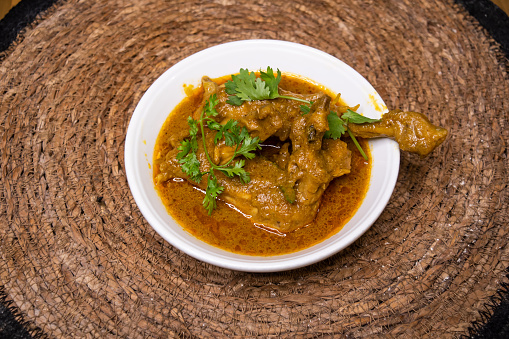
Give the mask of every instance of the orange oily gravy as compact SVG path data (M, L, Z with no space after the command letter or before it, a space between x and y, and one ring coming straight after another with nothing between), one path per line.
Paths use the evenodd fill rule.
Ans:
M202 204L204 193L188 182L177 178L154 186L157 192L171 217L188 232L197 238L213 246L232 252L245 255L270 256L292 253L308 248L339 232L355 213L361 204L368 190L371 171L371 156L367 140L357 138L370 160L366 162L349 138L344 140L352 152L351 173L334 179L329 185L322 197L320 208L314 221L292 232L284 233L254 223L246 216L240 213L231 205L227 204L219 199L217 203L217 209L209 216ZM187 119L201 102L203 93L202 87L194 89L186 88L187 97L170 113L158 136L154 151L154 178L159 173L158 162L155 158L169 147L165 140L171 135L188 128ZM308 94L323 91L334 99L335 95L320 85L298 76L283 74L280 87L295 93ZM231 78L229 76L214 80L218 83L223 83Z

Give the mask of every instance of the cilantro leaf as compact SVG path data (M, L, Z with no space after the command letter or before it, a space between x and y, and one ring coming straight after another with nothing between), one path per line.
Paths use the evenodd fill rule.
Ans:
M260 71L260 78L264 81L267 86L269 90L269 95L268 99L273 99L279 97L278 88L278 86L281 80L281 73L278 68L277 73L277 77L274 76L274 72L270 66L268 66L266 72Z
M195 138L198 132L198 121L194 120L192 117L188 117L188 119L187 121L190 128L189 127L190 136Z
M238 175L240 179L243 184L246 184L250 182L250 176L249 172L248 172L244 170L240 171L237 172L239 173L236 173L237 177Z
M337 139L341 137L346 131L346 128L344 120L343 120L334 112L330 112L327 117L327 118L329 125L329 130L325 133L324 137L327 138Z
M240 105L246 101L282 98L295 100L310 104L309 101L302 99L288 96L280 95L278 91L278 86L281 79L281 73L279 69L277 71L277 76L274 76L274 72L272 68L268 66L266 72L260 71L260 76L258 79L254 72L250 72L246 69L241 68L238 75L231 75L232 80L225 82L225 90L229 96L228 100L226 102L232 105Z
M268 98L270 95L270 89L266 85L266 83L259 78L257 78L254 72L250 72L246 69L240 69L239 75L232 75L232 80L227 82L226 87L227 93L236 96L241 102L255 100L262 100ZM238 104L238 99L233 102L226 101L232 104Z
M261 100L265 99L270 98L270 91L266 84L260 78L256 78L254 82L250 83L246 82L241 82L237 84L238 92L237 96L244 101L257 100Z
M223 126L214 120L208 120L207 123L207 127L212 130L220 131L222 130Z
M184 158L192 149L191 145L192 145L190 140L184 139L186 140L181 141L181 145L179 147L178 145L178 150L180 150L180 151L177 155L177 159L179 160Z
M235 95L230 95L226 102L232 105L239 106L245 101L241 99L239 99L241 98Z
M198 159L197 158L196 153L192 152L179 160L179 162L184 173L186 173L190 178L192 180L196 182L200 182L204 173L200 172L200 163Z
M329 130L325 133L324 137L336 139L341 137L347 131L347 127L348 123L359 124L366 123L370 123L379 121L378 119L374 119L366 117L350 109L348 109L346 113L342 114L340 118L336 113L331 111L327 117L329 125Z
M204 108L204 112L207 117L213 117L218 115L218 113L215 107L219 102L216 95L215 94L210 96L209 100L206 101Z
M309 105L304 105L306 104L300 105L300 109L302 113L302 115L304 115L310 113L311 107L312 103L313 104L312 100Z
M232 146L239 143L239 139L238 135L240 130L237 124L238 122L232 119L231 119L224 125L223 129L223 133L225 140L225 144L228 146Z
M237 161L233 166L225 167L219 169L221 172L231 178L235 176L239 176L240 180L244 183L248 183L250 180L249 172L248 174L243 167L245 165L245 161L241 159L241 160Z
M217 206L216 200L218 196L224 191L224 187L220 186L217 181L217 179L213 172L214 171L209 172L207 185L206 194L203 200L203 205L210 215Z
M242 138L242 142L236 153L243 156L248 159L253 159L255 156L255 154L250 152L253 152L262 147L259 144L259 138L257 137L253 138L247 134L247 128L246 130L244 126L243 131L245 131L244 135L242 134L241 133Z
M236 76L234 75L232 75L232 80L225 83L225 92L230 95L236 95L237 93L237 89L236 91L237 86L234 80L235 80Z
M359 124L369 122L376 122L380 120L365 117L350 109L348 109L346 113L344 113L340 118L336 113L331 111L327 117L329 125L329 129L324 135L325 138L329 138L336 139L340 138L343 134L347 132L357 148L365 160L369 160L367 156L351 131L348 127L348 123Z
M371 123L381 121L378 119L374 119L366 117L350 109L348 109L346 113L345 113L340 117L347 123L351 123L358 124L367 123Z
M177 158L182 165L183 171L191 177L196 178L199 174L199 161L197 160L195 152L197 151L198 145L196 137L198 132L198 122L190 117L187 119L189 127L190 137L191 138L182 140L180 145L176 148L181 151L177 154Z
M240 128L237 121L232 119L222 125L212 118L219 114L215 108L219 101L214 93L206 102L201 113L199 120L194 120L191 116L188 119L190 137L182 140L178 148L179 152L176 156L181 166L182 171L188 175L191 180L200 183L204 175L208 174L207 179L207 186L203 203L204 207L210 215L217 206L216 199L224 190L224 187L219 184L215 172L216 170L229 177L233 177L238 176L242 183L247 184L250 180L250 174L243 168L246 161L242 159L231 164L237 156L243 156L248 159L255 158L255 150L261 148L258 137L252 138L245 127ZM214 144L217 145L220 141L224 139L226 145L231 147L235 146L235 150L233 155L224 165L216 165L211 159L207 149L207 144L205 138L205 126L216 133L214 137ZM199 170L201 165L196 153L198 149L197 135L200 130L203 143L204 153L209 164L209 169L206 173ZM244 71L242 76L246 76ZM252 77L248 73L247 77Z

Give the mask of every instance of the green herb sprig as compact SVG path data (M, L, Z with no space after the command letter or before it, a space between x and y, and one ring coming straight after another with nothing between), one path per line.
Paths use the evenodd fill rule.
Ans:
M374 119L363 116L356 112L348 108L347 111L339 117L337 113L331 111L327 117L329 125L329 130L325 133L324 137L327 138L337 139L341 137L346 131L363 157L366 161L369 159L351 131L348 127L349 123L357 124L377 122L380 120Z
M215 108L219 101L214 93L206 102L199 119L188 118L189 132L190 136L182 141L178 149L177 159L181 166L182 171L188 175L191 180L199 183L207 174L207 185L203 205L210 215L217 206L217 197L224 191L224 187L219 184L215 172L218 171L231 178L238 176L243 184L250 182L250 174L244 169L245 159L234 159L241 155L247 159L254 159L256 149L261 149L258 137L252 138L245 127L240 128L237 121L232 119L223 125L212 119L219 114ZM239 75L232 75L232 80L225 83L225 89L229 97L227 103L239 106L245 101L262 100L281 98L299 101L305 103L299 107L304 115L309 113L312 102L298 98L279 94L278 87L281 77L281 73L278 68L276 77L271 67L267 67L267 72L260 71L260 77L256 77L255 72L250 72L246 69L240 69ZM369 160L348 126L349 123L358 124L376 122L380 120L367 118L349 109L341 117L336 113L331 111L327 117L329 125L329 129L323 137L335 139L340 138L344 133L348 133L364 159ZM205 137L205 126L211 130L217 131L214 137L214 145L218 145L222 139L228 147L236 147L232 156L225 164L217 165L212 161L207 149ZM201 164L197 156L199 131L201 132L205 156L209 164L209 171L201 172L200 168Z
M266 72L260 71L260 77L256 77L255 72L250 72L246 69L240 69L239 74L231 76L232 80L227 81L225 84L225 90L229 97L226 102L232 105L240 106L244 101L263 100L281 98L299 101L307 105L301 105L301 110L305 113L309 112L309 106L313 102L303 99L289 96L279 95L278 86L281 80L281 73L278 68L276 77L272 68L268 65Z
M189 116L188 121L190 137L183 140L178 148L179 152L177 158L184 173L188 175L190 179L198 183L202 180L203 176L207 174L207 186L203 205L210 215L217 206L216 199L224 190L223 186L219 185L215 172L216 170L231 178L238 176L241 182L245 184L250 181L250 174L243 168L245 164L245 159L234 160L237 156L242 156L247 159L251 159L255 157L254 151L261 148L258 137L252 138L245 127L240 128L237 121L233 120L229 120L226 124L222 125L217 122L212 118L219 115L215 107L219 102L215 93L207 100L198 121ZM216 131L213 144L217 145L223 138L226 146L235 147L233 155L227 162L222 165L217 165L212 161L207 149L205 137L205 126L212 130ZM205 172L200 172L200 162L197 157L198 143L198 132L201 132L204 150L210 169Z

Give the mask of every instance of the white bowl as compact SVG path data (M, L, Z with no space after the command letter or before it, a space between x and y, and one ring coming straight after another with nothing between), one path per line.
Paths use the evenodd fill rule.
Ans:
M368 117L379 118L386 107L376 90L356 71L335 57L316 49L295 43L271 40L247 40L222 44L201 51L177 63L158 78L142 97L133 114L127 131L125 149L125 163L128 182L135 201L148 222L164 239L177 248L195 258L214 265L235 270L254 272L270 272L294 269L315 263L337 253L358 239L377 219L385 207L393 191L398 176L400 155L397 143L387 139L370 140L370 144L373 161L369 190L360 208L348 223L336 234L316 245L295 253L267 257L240 255L222 250L199 240L186 231L169 216L153 185L152 161L154 145L159 131L170 112L185 96L183 84L199 86L203 74L213 78L236 73L243 67L255 71L270 66L274 69L307 77L341 95L342 99L350 106L360 104L358 111Z

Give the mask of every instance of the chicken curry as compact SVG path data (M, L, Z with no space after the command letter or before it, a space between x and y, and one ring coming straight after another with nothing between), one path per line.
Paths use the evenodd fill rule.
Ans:
M154 152L154 178L155 186L168 211L184 229L205 242L232 252L253 255L276 255L294 252L311 246L338 232L359 207L368 189L370 174L370 151L366 138L389 137L397 140L402 149L425 156L442 142L447 134L445 129L434 126L420 113L394 111L384 114L380 120L360 119L354 107L348 107L340 98L321 86L301 77L282 75L278 72L276 94L267 99L245 99L233 85L234 79L239 88L245 84L235 76L216 79L203 78L201 87L189 91L188 95L171 113L158 135ZM334 126L344 129L342 135L331 135ZM255 83L260 77L245 73Z

